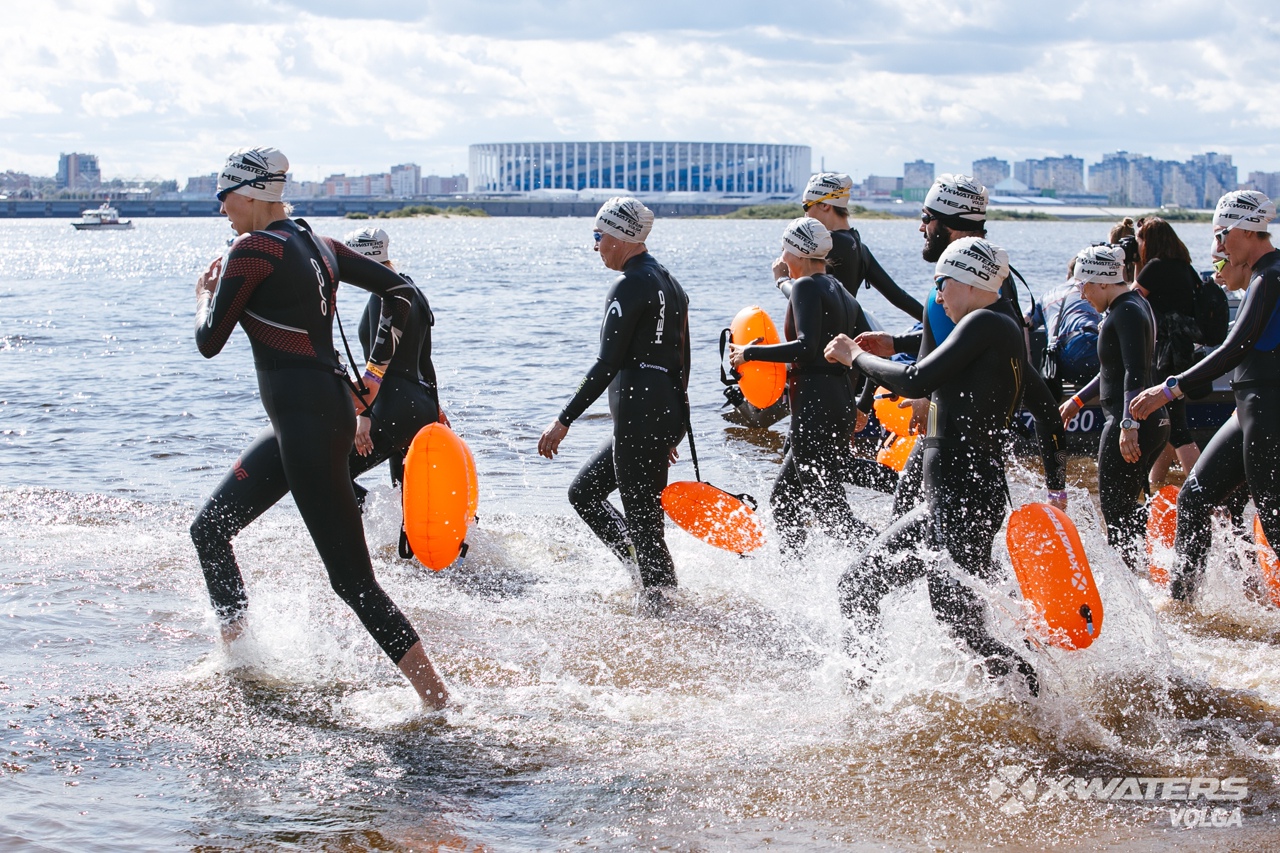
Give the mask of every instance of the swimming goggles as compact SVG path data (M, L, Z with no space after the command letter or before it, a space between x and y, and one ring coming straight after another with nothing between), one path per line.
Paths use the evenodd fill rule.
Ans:
M942 293L944 290L946 281L953 280L948 276L935 276L935 288L938 293Z
M603 235L602 231L594 231L593 234L594 240L597 245L602 241Z
M806 212L816 205L836 199L849 197L849 188L843 188L826 194L817 199L807 201L802 204L802 208Z
M1228 260L1224 258L1225 259L1218 259L1213 261L1213 267L1216 273L1221 273L1223 269L1228 262Z
M244 180L217 192L215 198L220 202L225 202L228 195L243 187L252 185L256 189L265 189L264 184L270 182L284 181L286 176L280 175L272 175L270 176L257 176Z

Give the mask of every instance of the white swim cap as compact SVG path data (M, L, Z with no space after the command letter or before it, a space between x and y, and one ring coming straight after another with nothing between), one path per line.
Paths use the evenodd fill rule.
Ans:
M289 162L285 155L277 149L269 147L238 148L230 154L218 177L217 193L235 192L251 198L277 203L282 200Z
M1276 217L1276 206L1264 193L1254 190L1228 192L1222 196L1217 204L1213 218L1213 227L1228 230L1239 228L1250 231L1267 232L1269 223Z
M988 190L971 177L964 175L943 174L939 176L926 195L923 206L939 216L944 225L951 227L959 226L959 230L975 230L972 225L982 226L985 222L988 203Z
M832 247L832 239L829 232L823 224L814 218L801 217L791 221L782 234L783 251L807 258L822 259L826 257Z
M1080 251L1077 255L1074 269L1073 280L1080 283L1124 284L1125 251L1121 246L1102 245L1089 247Z
M366 226L348 234L342 239L346 246L368 258L381 263L389 260L389 235L382 229L375 226Z
M967 237L955 241L948 245L936 264L935 277L947 277L968 285L992 292L998 292L1009 273L1009 259L1005 250L981 238Z
M826 203L836 207L847 209L849 204L850 191L853 183L849 175L841 173L818 173L810 177L803 196L803 202L806 210L819 203Z
M654 213L635 197L614 197L606 201L598 211L595 222L595 229L629 243L644 243L651 230L654 219Z

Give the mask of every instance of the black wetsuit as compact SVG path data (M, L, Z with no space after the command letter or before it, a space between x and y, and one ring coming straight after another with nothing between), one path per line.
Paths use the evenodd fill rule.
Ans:
M197 318L196 339L201 354L211 358L220 351L238 322L251 342L262 403L272 423L241 455L195 518L191 530L215 611L224 622L236 619L247 607L247 595L231 545L232 537L290 491L325 566L333 589L349 605L388 656L397 663L419 639L411 624L380 586L373 572L347 463L356 424L353 399L332 342L333 307L339 278L383 296L383 310L370 361L384 365L391 359L410 307L407 299L397 296L412 286L390 270L327 238L313 238L292 220L281 220L236 240L225 259L222 275L205 318Z
M685 434L687 418L686 391L689 373L688 298L681 286L648 252L629 258L605 299L606 310L601 329L599 357L558 419L569 426L606 390L614 426L613 437L602 444L582 468L569 489L569 499L580 516L621 561L630 562L632 546L643 587L674 587L678 582L663 532L664 519L660 496L668 481L669 454ZM608 498L613 491L619 491L624 512L620 515Z
M436 374L431 355L431 335L434 317L426 297L415 285L404 293L411 299L411 306L398 347L385 372L379 392L372 407L372 421L370 431L373 448L369 455L363 457L353 449L350 458L351 476L355 477L390 458L393 484L402 482L403 455L420 429L439 420L439 405ZM365 359L369 359L380 321L382 298L375 294L370 296L360 322L359 337ZM409 276L401 276L412 285ZM363 491L357 483L357 494Z
M1253 266L1253 278L1228 336L1218 350L1177 376L1180 385L1203 385L1235 368L1233 386L1237 410L1210 441L1179 492L1176 537L1177 567L1170 585L1171 595L1182 600L1191 596L1203 573L1211 532L1210 516L1214 507L1225 500L1235 488L1247 482L1269 543L1280 543L1280 251L1270 251Z
M1162 377L1181 372L1193 364L1195 344L1202 336L1196 319L1195 293L1200 285L1200 275L1190 264L1177 260L1156 258L1147 263L1137 275L1137 282L1146 292L1157 326L1157 346L1153 356L1153 375ZM1185 399L1180 398L1165 405L1170 421L1169 443L1177 449L1195 442L1189 426Z
M936 551L945 550L964 572L991 582L997 572L991 556L993 538L1004 521L1008 492L1005 474L1008 429L1027 377L1033 374L1026 360L1020 326L1002 311L981 308L966 315L937 350L912 365L861 354L854 364L872 380L907 398L931 398L927 433L921 440L925 503L891 524L845 572L839 584L842 613L865 630L878 623L880 600L890 591L925 575L934 612L985 661L991 673L1001 675L1015 668L1026 674L1033 693L1037 688L1031 668L1018 654L986 633L983 602L970 587L920 558L921 545Z
M1147 473L1168 442L1169 428L1167 412L1161 409L1139 424L1139 445L1142 456L1137 463L1126 462L1119 449L1120 422L1126 417L1131 400L1151 385L1150 372L1156 332L1155 319L1145 299L1137 292L1127 291L1114 299L1099 326L1098 353L1100 366L1098 385L1105 421L1100 440L1097 459L1100 504L1107 527L1108 541L1122 556L1133 571L1145 574L1146 555L1143 547L1148 510L1141 496L1147 489Z
M919 321L923 318L924 309L921 303L901 289L882 267L862 240L856 229L850 228L830 231L832 246L826 258L828 273L836 277L855 299L861 286L873 287L895 307Z
M1022 377L1022 398L1017 402L1031 413L1040 447L1047 488L1053 491L1065 490L1066 484L1066 432L1059 413L1056 397L1036 370ZM900 517L919 505L923 497L923 447L918 441L902 470L895 494L894 515ZM895 352L913 354L920 361L949 337L949 333L937 341L927 310L922 329L893 338ZM990 308L1007 316L1017 324L1023 344L1023 358L1029 361L1023 322L1015 302L1010 302L1009 295L1013 292L1011 275L1002 285L1001 296Z
M853 337L870 328L856 299L832 275L820 274L799 278L792 283L784 325L787 342L773 345L749 345L743 349L744 360L789 363L789 390L791 421L787 450L769 501L787 548L801 547L806 539L806 515L811 514L823 529L842 541L864 543L872 530L853 515L844 491L844 475L856 419L854 398L857 375L842 365L829 363L823 355L826 345L840 333Z

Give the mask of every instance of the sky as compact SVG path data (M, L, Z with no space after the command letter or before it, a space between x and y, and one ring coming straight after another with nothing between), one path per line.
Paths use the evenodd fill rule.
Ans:
M1280 13L1270 3L1083 0L850 0L606 3L584 0L372 0L42 0L7 18L0 59L0 168L52 176L60 152L95 153L105 178L178 178L214 172L230 150L245 145L272 145L287 153L297 180L386 171L393 163L418 162L426 175L466 172L468 144L505 141L653 140L808 144L814 165L855 175L902 175L902 163L923 157L944 171L969 171L973 160L992 155L1011 161L1070 154L1095 163L1105 151L1126 150L1179 161L1206 150L1232 154L1242 181L1250 171L1280 171L1280 81L1273 68L1280 41Z

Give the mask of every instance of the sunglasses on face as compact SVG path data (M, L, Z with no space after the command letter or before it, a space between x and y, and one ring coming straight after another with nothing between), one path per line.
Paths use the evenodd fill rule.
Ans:
M1214 242L1220 245L1225 245L1225 241L1229 232L1229 229L1224 229L1214 233Z

